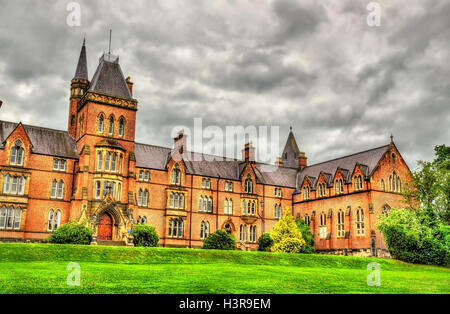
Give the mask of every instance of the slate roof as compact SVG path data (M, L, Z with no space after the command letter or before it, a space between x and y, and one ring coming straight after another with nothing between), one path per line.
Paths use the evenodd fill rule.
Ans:
M293 188L300 187L305 177L314 190L319 174L323 173L329 185L333 184L332 180L337 170L341 170L347 183L356 165L359 164L365 176L369 176L390 145L380 147L328 161L309 166L298 172L297 168L281 167L256 162L254 167L258 182L263 184ZM28 125L23 126L33 146L32 149L33 153L69 158L78 159L78 154L75 140L65 131L51 129ZM190 158L185 159L186 173L211 177L219 177L223 179L240 180L240 174L245 166L245 162L237 159L225 159L211 160L215 156L195 153L191 153ZM160 170L165 170L166 164L173 149L159 146L136 143L135 147L136 167ZM4 142L19 124L0 120L0 148L4 148Z
M298 176L298 187L300 187L306 175L315 179L313 183L314 187L321 172L331 174L333 178L339 166L344 173L347 173L347 181L350 180L350 175L353 171L357 163L360 164L363 171L366 176L369 176L376 166L381 158L388 148L389 144L384 146L380 147L357 153L343 157L328 161L305 167L305 168L301 170Z
M100 58L100 62L89 86L88 90L94 92L105 94L112 96L128 99L132 99L129 89L123 74L120 66L118 62L119 58L113 56L109 54L105 54Z
M76 70L74 78L76 78L88 80L88 75L87 60L86 51L85 40L83 40L83 45L80 54L79 59Z
M216 156L187 152L189 158L183 160L186 166L186 173L209 177L219 177L222 179L239 180L241 171L245 165L244 161L236 159L229 159ZM255 170L259 182L264 184L288 187L295 188L296 184L296 169L279 167L260 163L255 163ZM136 167L141 168L145 168L161 170L165 170L165 166L172 150L168 148L150 145L136 143L135 147ZM217 158L215 161L213 157Z
M78 159L78 154L75 140L67 133L69 132L28 125L23 125L24 128L32 144L32 152L34 153L69 158ZM15 129L18 125L18 123L4 121L0 121L0 148L4 148L4 142Z

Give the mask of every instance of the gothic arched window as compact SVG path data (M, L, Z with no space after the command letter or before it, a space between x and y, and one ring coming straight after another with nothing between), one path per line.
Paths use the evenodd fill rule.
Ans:
M364 222L364 213L363 209L359 208L356 212L356 234L359 235L364 235L365 231Z
M103 133L104 129L104 117L102 113L99 118L98 127L98 133Z
M109 121L109 135L113 135L114 133L114 117L112 116L110 116Z
M143 200L142 204L143 203L142 205L145 207L149 206L148 205L148 203L149 193L147 189L145 189L143 196Z
M181 183L181 171L178 164L175 164L175 165L172 171L171 180L171 184L178 185L182 184Z
M58 184L58 193L57 198L61 199L63 198L64 184L63 180L60 180Z
M123 137L124 133L124 129L125 125L124 119L122 116L119 120L119 132L118 132L120 137Z
M326 239L327 237L327 230L326 219L326 215L323 211L320 215L320 219L319 232L320 230L319 234L321 239Z
M339 210L337 214L337 237L344 237L345 235L344 215L344 211L343 210Z
M142 189L139 189L138 194L138 206L142 206L143 194L143 193Z
M58 184L56 179L55 178L52 182L51 191L51 198L56 198L57 194L57 184Z
M22 144L20 140L17 140L14 144L14 145L11 149L10 160L10 164L12 165L21 166L23 165L24 149L22 148Z
M253 182L250 175L251 174L247 175L247 177L245 181L245 193L252 194L253 192Z
M310 218L308 214L306 214L304 218L305 223L309 226L310 226Z

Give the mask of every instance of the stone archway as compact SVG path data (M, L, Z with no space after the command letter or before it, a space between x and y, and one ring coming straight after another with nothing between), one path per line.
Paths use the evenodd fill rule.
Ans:
M231 219L232 218L228 218L222 225L222 229L226 231L229 234L233 234L235 230L235 227Z
M123 210L121 210L119 204L113 200L109 193L93 213L93 217L95 222L95 236L100 240L107 240L120 241L124 240L124 236L123 236L126 232L126 228L130 223L129 219L123 216Z

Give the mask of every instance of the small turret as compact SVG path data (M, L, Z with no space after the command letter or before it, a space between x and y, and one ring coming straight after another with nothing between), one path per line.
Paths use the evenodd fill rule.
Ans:
M295 137L292 131L292 127L290 127L290 131L287 140L282 154L283 166L286 167L293 168L297 168L298 164L298 159L300 155L300 151L297 144Z
M70 105L69 109L68 126L68 131L71 136L75 139L77 132L77 108L79 100L84 94L87 90L89 85L87 63L86 48L84 39L74 77L71 82Z
M87 89L89 84L87 64L86 48L85 43L85 39L84 39L77 66L76 71L74 77L71 82L71 98L81 98Z

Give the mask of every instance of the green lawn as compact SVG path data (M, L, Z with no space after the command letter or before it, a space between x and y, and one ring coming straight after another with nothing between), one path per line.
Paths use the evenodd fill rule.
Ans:
M232 251L221 251L184 249L116 247L37 244L10 244L2 243L0 247L0 293L206 293L410 293L450 293L450 268L407 264L397 261L384 259L304 254L290 254ZM381 268L381 286L367 286L366 277L371 272L365 269L370 262L378 262ZM81 268L81 286L68 286L66 280L70 272L66 269L69 262L78 262Z

